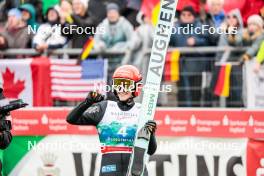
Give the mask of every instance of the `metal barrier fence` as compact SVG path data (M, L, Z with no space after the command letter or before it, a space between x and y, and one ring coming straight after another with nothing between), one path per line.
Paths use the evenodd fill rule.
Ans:
M241 53L247 49L243 47L236 48L230 47L183 47L181 48L177 48L181 53L180 66L180 81L176 82L167 82L163 81L163 85L170 85L172 89L172 92L160 93L158 104L162 106L200 107L243 107L242 96L242 68L238 61ZM133 51L129 50L125 52L113 51L107 51L103 53L91 52L90 56L94 58L107 58L109 62L108 75L108 83L110 83L112 73L116 67L122 64L133 64L139 67L145 78L148 64L148 60L151 50L147 50L141 51L141 54L137 58L133 58ZM81 53L81 49L75 49L63 48L65 49L49 50L44 53L39 53L32 49L9 49L4 51L0 51L0 58L11 58L19 56L29 57L41 55L56 57L63 59L76 58ZM215 81L217 66L231 60L232 65L231 84L230 96L227 98L219 98L213 94L213 85L212 81ZM55 102L55 106L68 105L73 105L73 103ZM173 51L175 48L169 48L169 51ZM110 94L109 98L113 98ZM140 101L141 97L137 100ZM190 66L190 68L186 68Z

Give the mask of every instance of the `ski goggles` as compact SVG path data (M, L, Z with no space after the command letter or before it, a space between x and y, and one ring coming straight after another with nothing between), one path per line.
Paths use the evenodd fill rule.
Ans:
M113 81L113 89L117 91L118 92L130 92L134 91L136 87L134 86L136 86L135 81L129 79L119 78L114 78Z

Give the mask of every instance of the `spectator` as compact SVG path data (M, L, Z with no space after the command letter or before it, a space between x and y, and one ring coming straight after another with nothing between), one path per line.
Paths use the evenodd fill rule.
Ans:
M35 11L35 19L39 24L43 22L44 18L43 15L44 17L43 13L44 15L43 11L44 13L43 8L43 4L47 4L51 2L49 1L55 1L53 0L44 0L46 1L42 0L23 0L23 4L30 4L34 7ZM48 6L51 7L51 6L52 5Z
M132 26L124 17L120 16L119 12L119 8L117 4L113 3L111 3L107 5L107 17L100 25L99 23L98 29L104 29L105 33L96 33L95 38L95 45L94 49L98 51L104 51L108 49L119 51L124 51L129 48L130 48L130 42L133 31L133 27Z
M133 56L131 61L131 65L133 62L133 65L137 66L143 72L144 72L145 66L142 59L143 58L146 50L151 48L152 44L154 31L154 27L152 24L151 20L148 16L142 15L144 14L139 14L138 22L139 20L140 25L135 31L133 34L132 42L133 46Z
M19 1L17 0L2 0L4 1L0 1L0 21L3 22L3 21L5 22L7 20L8 16L7 14L9 13L7 12L13 8L17 8L19 4Z
M201 60L205 56L197 54L181 54L180 64L181 70L180 76L181 75L179 84L180 90L178 94L179 102L185 102L179 105L184 106L193 106L194 101L199 101L201 97L200 96L200 92L195 91L191 91L191 87L201 86L201 77L199 74L206 69L206 62ZM175 27L176 31L172 34L170 41L170 46L175 47L188 47L203 46L207 46L208 42L205 35L193 33L191 30L193 28L201 27L201 23L195 19L196 14L194 10L191 6L186 6L181 10L179 21L176 22ZM187 28L189 32L187 33L180 30L184 28Z
M213 22L214 22L214 26L217 28L219 28L224 21L225 19L225 15L223 7L224 3L224 1L222 0L211 0L207 1L207 2L209 10L210 15L211 14Z
M182 31L183 28L186 27L191 31L191 28L201 27L201 23L197 20L195 18L196 14L194 10L191 6L185 6L180 13L180 17L179 21L176 22L174 29L178 29L178 31L174 31L172 35L171 34L170 46L177 47L183 47L187 46L191 47L194 46L198 46L205 45L205 41L204 36L190 32L187 34Z
M254 69L254 70L257 74L260 70L261 64L263 64L264 62L264 40L263 40L260 46L256 59L256 63Z
M1 46L5 48L25 48L27 47L30 40L29 36L27 32L27 28L25 22L23 22L22 17L22 13L16 8L12 8L14 9L9 10L8 15L8 19L4 30L1 34L0 41L1 39Z
M122 52L124 52L128 50L128 49L132 49L132 45L131 41L133 32L133 27L122 15L121 17L119 11L119 7L117 4L113 3L109 3L106 8L107 14L107 18L102 21L99 25L97 29L104 29L104 32L96 32L94 39L95 40L94 51L103 52L107 50ZM109 66L108 75L112 75L114 71L118 64L120 64L124 57L113 57L109 63ZM115 96L111 93L110 92L106 95L111 99L115 99ZM108 82L109 85L112 82ZM111 80L110 78L107 80Z
M46 19L47 17L47 22L43 24L41 24L36 34L33 39L33 46L37 51L42 52L46 50L47 49L53 49L62 48L66 42L66 38L61 35L61 29L59 25L60 23L60 18L58 10L55 9L57 8L52 7L47 10Z
M221 25L221 29L223 34L220 36L220 40L219 41L218 46L242 46L242 41L243 27L243 23L241 14L239 10L237 9L233 9L235 10L230 11L227 16L225 22ZM238 57L237 53L233 53L232 55L231 53L231 58L237 57L234 59L238 60L237 55ZM221 55L218 54L216 58L221 59Z
M236 47L238 46L242 46L243 23L239 9L235 9L233 10L232 10L227 14L225 22L222 24L221 28L223 33L220 37L219 41L218 46L232 46ZM241 66L232 66L232 69L230 81L230 95L227 99L227 106L230 107L241 107L242 105L242 98L241 100L242 94L242 71ZM231 61L235 62L239 61L240 55L241 57L241 52L231 52L228 58L222 58L222 53L218 53L217 56L217 60L220 60L224 62ZM218 74L214 74L215 77ZM211 85L215 86L214 83Z
M45 16L49 7L52 7L58 4L60 0L21 0L15 0L19 2L17 7L18 7L24 4L30 4L34 7L35 11L35 21L39 24L44 23L45 21ZM6 1L10 2L8 1L12 2L14 0L6 0Z
M128 21L135 27L139 26L139 23L137 21L137 15L139 12L141 7L142 1L140 0L127 0L126 9L125 9L123 14Z
M50 7L54 7L54 6L59 4L60 0L42 0L42 12L44 17L47 13L47 11Z
M20 6L19 9L21 10L22 14L22 20L26 22L26 24L32 27L33 28L34 28L38 29L39 25L36 21L36 12L34 6L30 4L24 4Z
M106 17L107 16L106 7L109 3L116 3L118 6L121 12L125 11L126 4L127 0L89 0L89 3L88 10L91 14L92 16L96 17L96 26L98 26ZM99 9L101 10L98 10Z
M89 14L87 10L88 8L88 0L73 0L72 2L73 12L71 12L71 10L68 6L68 12L63 13L63 17L66 21L63 25L63 27L67 27L69 29L71 25L73 29L77 29L75 28L80 27L86 32L81 33L83 34L77 33L77 31L75 30L71 30L73 31L67 34L63 33L61 34L65 35L68 39L71 39L72 47L73 48L82 48L85 43L89 37L93 35L95 27L95 21L93 17ZM90 30L85 30L85 29L89 29ZM66 1L64 1L64 5ZM62 4L63 5L63 1ZM63 10L63 6L62 7Z
M60 4L59 10L60 10L61 23L62 22L66 22L66 20L72 21L72 17L71 17L73 9L72 5L72 1L62 0ZM85 3L83 4L87 5L88 3L87 4Z
M263 29L263 25L264 23L262 19L259 15L253 15L248 18L247 23L248 27L244 30L243 35L243 45L246 46L250 46L244 54L243 53L242 60L244 61L248 60L256 56L258 50L261 43L264 39Z
M209 14L206 10L206 8L205 4L200 4L200 9L199 18L198 18L201 23L205 28L205 29L216 28L220 28L216 24L212 14L209 11ZM208 42L208 46L216 46L218 42L219 38L219 34L217 32L213 33L209 33L209 31L208 30L206 37L207 37L206 39ZM214 54L212 53L213 54L208 54L208 57L213 57Z
M202 4L200 4L200 19L202 24L209 26L206 28L220 28L220 27L223 22L225 18L225 14L223 8L223 4L224 4L223 0L208 0L207 3L209 13L206 12L206 6ZM211 34L207 34L207 39L209 46L216 46L218 43L220 35L217 33L212 34L211 32ZM211 54L208 54L208 57L215 57Z
M146 65L148 65L148 61L146 53L147 50L151 49L153 43L154 31L155 29L150 18L142 13L140 12L139 11L137 18L138 23L140 24L135 30L133 34L132 41L132 50L131 55L128 62L124 62L125 58L122 63L123 64L131 64L137 67L141 72L144 78L145 77L146 77L147 72ZM159 100L162 100L161 96L165 95L164 94L160 94L162 95L159 95ZM140 95L139 100L143 97L141 96ZM143 82L146 80L142 80Z

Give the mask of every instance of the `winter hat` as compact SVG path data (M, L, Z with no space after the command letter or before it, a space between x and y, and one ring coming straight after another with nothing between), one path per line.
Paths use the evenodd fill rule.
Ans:
M115 10L119 12L119 6L117 4L113 3L108 3L110 4L107 4L106 8L107 12L111 10Z
M196 15L195 11L192 6L185 6L182 10L181 12L186 11L190 12L194 17Z
M89 0L79 0L79 1L85 8L86 10L88 7Z
M80 0L82 4L83 4L86 9L88 8L88 6L89 0Z
M22 14L21 11L17 8L13 8L8 11L8 16L15 16L17 19L21 19L22 18Z
M20 11L21 9L21 12L25 10L26 11L29 13L31 14L29 15L35 14L36 13L35 9L33 5L29 3L28 3L21 5L19 8Z
M247 19L247 23L248 25L251 24L255 24L259 26L261 28L263 28L264 23L262 18L258 15L252 15Z

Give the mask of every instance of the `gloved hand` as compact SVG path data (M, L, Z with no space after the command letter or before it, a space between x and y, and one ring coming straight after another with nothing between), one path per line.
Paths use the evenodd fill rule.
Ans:
M144 126L144 128L146 128L150 134L154 134L157 128L157 125L155 121L154 120L150 120L147 122L146 123Z
M90 93L89 91L87 98L85 100L86 105L87 104L91 104L99 102L104 100L104 96L101 94L97 92L93 91L91 91Z

